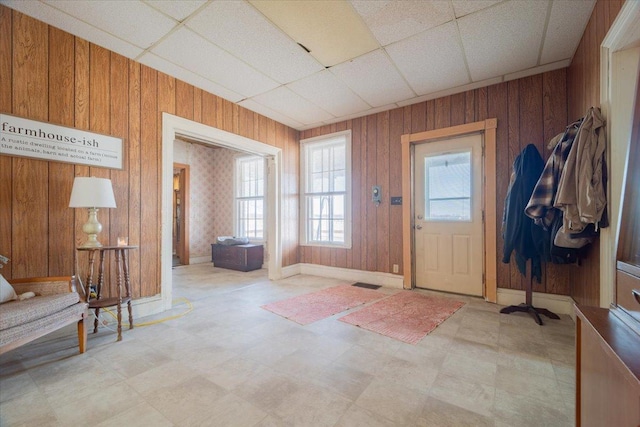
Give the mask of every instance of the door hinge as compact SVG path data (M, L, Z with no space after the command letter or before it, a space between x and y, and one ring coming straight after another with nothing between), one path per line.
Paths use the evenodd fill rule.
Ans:
M485 222L485 212L486 211L482 210L482 221Z

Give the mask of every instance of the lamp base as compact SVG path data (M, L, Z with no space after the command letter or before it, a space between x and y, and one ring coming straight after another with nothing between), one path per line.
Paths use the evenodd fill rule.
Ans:
M103 245L97 240L97 236L102 230L102 225L98 222L97 217L97 213L99 209L95 208L88 208L88 218L87 222L83 225L82 229L87 235L87 241L80 246L83 248L89 248L102 247Z
M97 240L97 235L95 234L91 234L89 235L88 236L87 241L80 246L82 248L95 248L104 246Z

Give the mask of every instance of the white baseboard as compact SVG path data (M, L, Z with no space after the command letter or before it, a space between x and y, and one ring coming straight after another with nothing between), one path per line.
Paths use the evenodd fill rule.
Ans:
M569 296L534 292L532 295L532 302L534 306L547 309L557 314L573 314L573 299ZM525 302L525 291L518 290L498 288L497 293L497 303L501 305L517 305Z
M190 257L189 259L189 263L192 264L199 264L204 263L211 262L211 257L209 254L208 256L194 257Z
M140 319L145 317L163 312L165 309L162 299L160 295L138 299L132 301L132 313L134 321L134 324L140 322ZM123 322L128 322L128 313L126 304L122 304L122 316ZM116 319L108 315L101 314L99 319L105 320L109 323L116 323ZM109 307L107 308L115 314L116 312L116 307ZM94 310L90 310L91 315Z
M295 266L299 266L299 274L307 274L322 277L333 278L350 281L361 282L399 289L403 289L403 276L389 273L366 271L342 268L332 267L321 265L301 263Z
M300 264L295 264L290 266L282 267L281 272L281 278L285 278L301 274L301 269Z

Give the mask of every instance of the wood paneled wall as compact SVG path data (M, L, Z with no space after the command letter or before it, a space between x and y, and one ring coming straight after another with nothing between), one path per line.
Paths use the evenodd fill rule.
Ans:
M98 215L104 227L99 239L104 243L115 243L117 236L129 236L129 243L141 247L131 253L130 268L135 297L154 295L160 292L160 211L162 112L167 112L279 147L283 150L282 239L284 266L298 263L298 214L299 132L155 70L0 5L0 112L112 135L124 138L124 170L115 170L5 156L0 157L0 252L12 260L1 272L8 278L73 274L76 270L74 265L75 247L85 239L80 227L86 220L86 211L67 208L74 176L92 176L111 178L118 208L101 211ZM78 259L81 271L86 272L86 260Z
M600 46L610 27L617 16L624 2L623 0L598 0L596 4L568 71L567 77L568 85L568 108L570 121L582 117L591 106L600 106ZM591 246L583 265L571 282L570 294L580 305L600 306L600 263L599 240Z
M352 249L340 249L301 247L301 262L373 271L392 272L392 264L398 264L402 273L402 206L390 206L390 196L401 196L401 135L452 126L492 118L498 118L497 137L497 194L498 230L500 230L505 197L514 159L527 144L534 143L546 160L552 151L545 148L547 143L553 136L563 131L568 123L567 102L566 68L449 96L302 132L300 138L308 138L346 129L352 129L353 238ZM561 266L548 264L544 267L542 284L534 283L534 291L562 294L569 294L569 276L574 273L578 266ZM521 276L513 260L509 265L498 262L498 287L522 290L529 279ZM382 186L383 203L377 207L371 201L370 191L373 184ZM498 261L502 258L503 240L498 234Z

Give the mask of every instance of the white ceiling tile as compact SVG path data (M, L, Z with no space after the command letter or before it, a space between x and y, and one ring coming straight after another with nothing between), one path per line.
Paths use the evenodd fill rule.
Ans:
M295 129L301 129L303 126L303 124L296 121L295 120L269 108L257 102L252 99L246 99L238 103L239 105L254 112L270 118Z
M571 59L565 59L563 60L546 64L528 69L505 75L503 80L506 81L513 80L530 76L543 73L554 70L568 67L571 63Z
M347 116L342 117L335 121L349 120L360 117L362 117L386 111L393 110L399 106L395 103L389 104L374 108L369 109L365 111Z
M545 0L525 1L514 0L497 5L463 17L457 20L467 61L473 81L478 81L532 67L537 64L549 2Z
M139 58L139 62L164 73L170 75L195 86L232 102L237 102L245 98L244 96L219 85L215 82L207 79L193 72L171 62L157 56L152 53L146 53Z
M597 0L320 0L129 0L125 1L105 0L0 0L2 4L132 59L297 129L305 129L374 113L568 66ZM313 50L308 55L297 44L298 40ZM324 70L321 61L328 61L332 68Z
M403 99L415 97L414 93L403 79L384 51L380 49L373 52L363 55L351 61L345 62L330 68L331 72L345 83L352 90L371 106L376 107L397 102Z
M452 88L448 88L438 92L434 92L420 97L403 101L398 103L399 106L405 106L413 104L443 97L467 91L489 86L503 82L503 76L485 80L479 82L475 82Z
M341 81L329 71L325 70L310 76L292 83L286 86L291 90L306 99L311 101L325 110L337 117L364 111L371 107L354 93Z
M470 82L458 36L457 27L453 21L388 46L385 48L392 60L417 94L421 95L442 90L446 88L459 86Z
M349 3L344 0L334 1L320 0L302 0L298 1L284 0L249 0L250 4L258 10L271 22L298 43L301 43L318 62L324 66L333 66L379 48L378 44L370 30Z
M258 69L280 83L284 84L307 76L325 68L289 37L271 23L267 19L248 3L233 1L217 1L211 3L189 21L186 25L213 43Z
M2 0L2 4L19 11L27 15L48 23L53 26L75 35L95 44L103 47L129 58L134 58L142 52L142 49L111 35L59 10L37 1L6 1Z
M277 111L303 124L312 123L316 121L322 121L334 118L331 114L323 110L316 105L298 95L286 87L282 86L270 91L251 98L256 102L265 106L270 109Z
M552 6L551 14L547 30L541 57L541 64L553 62L572 57L583 34L595 4L595 0L580 1L588 6L584 7L576 7L576 1L558 0L554 0Z
M452 0L452 4L454 9L455 15L458 18L472 13L486 8L498 3L503 0L472 0L474 1L466 0Z
M248 65L219 48L187 28L182 27L154 47L152 52L169 61L175 63L204 77L209 80L216 82L227 89L241 94L245 97L250 97L277 87L278 83L257 71Z
M158 11L139 1L130 1L124 2L99 0L93 1L47 0L46 3L93 26L100 28L106 32L144 49L149 47L176 26L176 22Z
M178 1L162 0L145 0L146 3L170 16L176 20L181 22L204 4L206 3L206 0L182 0Z
M384 46L452 20L454 16L449 2L438 0L375 1L367 0L351 0L351 4L362 17L371 30L378 41Z

